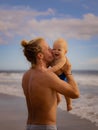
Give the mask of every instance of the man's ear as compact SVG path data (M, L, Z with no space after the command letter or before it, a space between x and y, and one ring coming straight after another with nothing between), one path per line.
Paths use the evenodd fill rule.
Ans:
M37 56L39 58L37 59L42 59L43 57L43 55L40 51Z

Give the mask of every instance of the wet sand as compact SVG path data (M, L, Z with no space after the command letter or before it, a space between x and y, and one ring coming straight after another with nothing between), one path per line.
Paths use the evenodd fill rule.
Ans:
M25 99L20 97L7 95L5 94L1 94L0 92L0 130L25 130L27 114L27 110L26 106ZM58 130L98 130L98 127L94 124L89 121L85 119L81 119L78 117L74 115L72 115L65 111L63 111L60 109L58 109L57 114L57 122Z

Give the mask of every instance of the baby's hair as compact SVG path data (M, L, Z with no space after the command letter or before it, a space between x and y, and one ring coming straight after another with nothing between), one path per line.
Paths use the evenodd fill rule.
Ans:
M63 43L63 45L67 53L68 47L67 41L62 38L58 38L58 39L54 41L54 44L59 43Z
M67 44L67 40L66 42L63 38L58 38L58 39L54 41L54 43L61 42L65 43L66 44Z

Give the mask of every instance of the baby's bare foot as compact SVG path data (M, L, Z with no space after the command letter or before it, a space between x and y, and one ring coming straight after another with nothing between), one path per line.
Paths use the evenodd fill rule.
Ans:
M67 111L71 111L72 110L72 106L70 105L67 106Z

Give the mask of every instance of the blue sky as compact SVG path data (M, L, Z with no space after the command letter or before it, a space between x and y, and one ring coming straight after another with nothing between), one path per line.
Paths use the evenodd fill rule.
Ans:
M0 0L0 70L21 70L28 69L30 65L27 61L23 55L22 48L20 44L21 40L26 39L26 40L30 40L32 39L40 36L45 38L49 45L52 47L53 41L60 37L64 38L68 42L69 50L67 55L69 59L72 64L72 69L75 70L98 70L98 0L20 0Z

